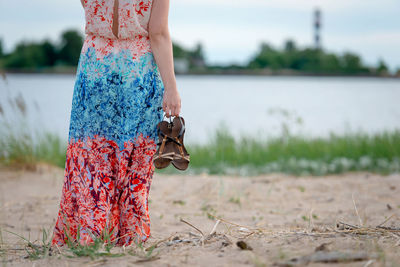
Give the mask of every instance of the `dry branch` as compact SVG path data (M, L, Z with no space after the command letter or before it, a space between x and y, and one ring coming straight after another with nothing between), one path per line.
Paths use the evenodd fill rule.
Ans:
M180 221L190 226L200 233L202 236L203 238L204 236L204 235L202 231L201 230L190 223L181 218Z

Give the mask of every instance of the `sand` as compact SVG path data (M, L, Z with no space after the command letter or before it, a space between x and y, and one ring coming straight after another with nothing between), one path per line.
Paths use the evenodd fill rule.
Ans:
M362 172L316 177L296 177L283 174L272 174L254 177L162 175L155 173L150 193L151 237L145 246L158 245L148 257L141 253L114 258L102 257L93 260L87 257L68 258L64 254L54 253L51 257L35 260L27 258L26 242L7 231L20 234L32 241L41 240L41 229L52 229L55 223L63 179L63 169L46 166L41 166L35 171L0 170L0 216L1 238L0 260L7 266L234 266L288 266L292 264L314 266L400 266L400 231L349 233L336 228L338 222L367 227L375 227L391 217L383 226L394 228L400 228L400 199L400 174L384 176ZM314 258L322 255L322 261L335 261L336 252L346 252L360 257L345 261L340 255L338 263L320 263ZM216 217L222 220L210 235L217 221ZM239 244L249 249L241 249L237 241L244 241ZM182 219L195 227L183 223Z

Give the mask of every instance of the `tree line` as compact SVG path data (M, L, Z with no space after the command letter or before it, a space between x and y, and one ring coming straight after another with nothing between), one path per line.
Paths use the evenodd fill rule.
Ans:
M390 75L386 63L381 59L376 66L368 66L363 63L360 56L351 52L346 52L340 55L327 52L322 49L310 48L311 47L299 48L293 40L287 40L281 49L274 47L267 43L262 42L257 52L253 54L247 63L243 64L234 64L222 66L210 66L214 71L223 70L233 70L251 72L263 71L271 74L299 74L322 75L371 75L386 76ZM400 75L400 68L396 73Z
M333 53L328 53L321 49L309 48L298 48L293 40L289 40L284 43L283 49L279 50L274 48L268 44L264 43L261 44L260 51L252 58L250 60L246 67L250 69L258 69L267 67L273 70L280 70L285 69L316 74L340 74L345 75L368 74L388 74L388 68L382 59L379 61L377 67L366 66L358 55L350 52L346 52L340 56Z
M2 43L0 41L0 58L1 66L6 69L10 69L33 70L47 67L62 66L76 66L78 62L80 53L83 43L83 37L77 30L69 30L62 32L59 44L46 39L40 42L28 41L20 41L11 52L7 54L3 52Z
M278 73L288 71L293 74L294 73L338 75L388 75L388 67L381 59L376 66L368 66L363 63L361 58L356 54L349 52L339 55L327 52L322 49L308 48L299 48L293 40L289 40L284 43L283 49L276 48L267 43L261 43L260 47L248 61L249 62L243 64L215 65L206 64L203 48L201 44L197 44L195 48L191 50L185 48L174 42L173 47L174 58L183 60L187 62L188 72L217 73L225 73L229 71L244 72L248 73L260 71L266 71ZM39 42L31 41L20 41L10 53L4 53L2 42L0 39L0 67L9 70L39 70L45 68L50 68L59 66L66 67L76 67L78 63L79 58L84 39L84 36L79 31L71 29L61 33L59 42L53 42L47 39Z

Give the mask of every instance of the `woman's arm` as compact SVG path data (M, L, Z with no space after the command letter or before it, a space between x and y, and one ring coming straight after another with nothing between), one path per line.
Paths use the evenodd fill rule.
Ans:
M80 0L83 8L84 6L85 8L85 5L84 0Z
M172 116L178 116L181 108L181 100L177 88L174 70L172 43L169 32L168 24L169 0L153 0L153 4L149 22L149 34L152 51L161 75L164 86L163 109L167 117Z

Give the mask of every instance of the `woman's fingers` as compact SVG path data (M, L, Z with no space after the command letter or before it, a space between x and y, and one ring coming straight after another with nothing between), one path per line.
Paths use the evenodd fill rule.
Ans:
M180 114L177 114L177 109L175 106L172 111L173 116L177 116Z
M173 90L166 90L164 91L163 108L166 117L177 116L179 116L180 111L181 107L181 100L178 92L179 91L171 89Z
M169 105L168 105L166 101L164 101L163 104L163 110L165 113L167 117L169 117L170 111Z
M179 116L180 110L180 106L176 105L165 105L164 107L163 105L163 110L165 113L167 118L171 117L172 116Z
M179 105L175 105L174 108L173 112L174 116L179 116L180 110L180 106Z
M165 109L166 116L168 119L171 115L171 110L167 105L166 111Z
M175 114L177 114L174 116L179 116L180 111L180 107L178 105L175 110Z
M167 112L167 107L164 107L163 105L163 111L165 114L169 114Z

